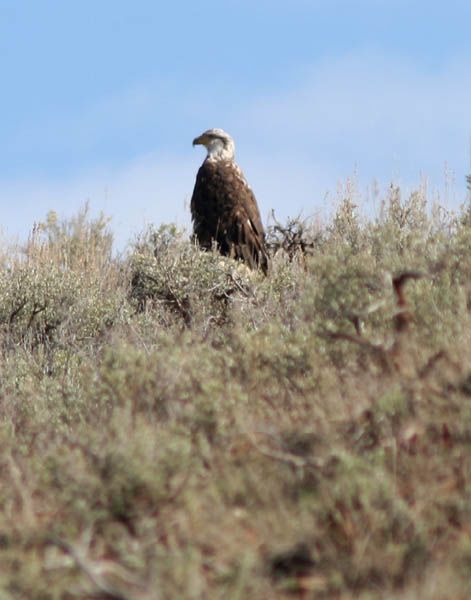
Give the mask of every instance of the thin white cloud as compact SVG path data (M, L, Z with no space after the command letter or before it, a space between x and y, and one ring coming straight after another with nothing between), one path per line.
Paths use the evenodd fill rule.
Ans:
M274 143L285 152L296 151L311 156L316 165L325 161L347 170L356 164L361 172L370 172L372 167L381 169L381 176L402 167L408 176L432 169L442 168L446 161L459 167L466 162L471 121L471 82L466 76L471 67L471 59L452 62L430 73L400 60L365 52L360 54L320 63L306 73L297 88L277 96L259 99L241 120L257 130L257 135L264 145Z
M73 213L88 199L95 211L102 210L113 217L112 225L120 247L146 224L174 221L189 226L189 202L197 168L203 157L201 152L190 150L191 138L198 133L202 122L227 128L236 138L240 163L257 195L265 217L273 207L280 217L293 216L302 211L306 215L324 212L335 196L338 183L356 172L360 187L364 187L376 178L383 185L394 179L411 188L427 175L433 188L444 186L445 163L456 180L455 191L448 189L445 201L455 206L464 199L464 176L469 170L469 136L471 129L471 83L466 76L471 67L471 58L457 60L437 70L425 70L396 58L364 52L356 55L324 61L306 70L295 88L259 98L242 95L228 108L213 101L208 109L202 100L204 95L184 99L172 109L179 132L178 113L180 108L191 131L180 134L185 137L171 155L161 153L142 157L121 166L56 181L0 182L0 196L3 200L3 224L8 234L24 234L35 220L41 219L52 208L65 215ZM143 89L118 98L115 102L91 112L82 123L70 124L69 134L99 124L101 114L110 116L106 127L126 128L141 127L152 112L157 91Z
M131 238L152 223L158 224L174 222L183 227L190 225L187 207L194 179L194 165L182 159L163 159L149 155L115 170L105 169L72 178L54 181L40 180L25 182L0 182L0 196L3 200L3 234L8 237L16 236L25 237L34 223L43 220L50 210L55 210L62 217L68 217L74 214L88 201L94 214L101 212L112 217L111 228L114 233L117 247L122 249Z

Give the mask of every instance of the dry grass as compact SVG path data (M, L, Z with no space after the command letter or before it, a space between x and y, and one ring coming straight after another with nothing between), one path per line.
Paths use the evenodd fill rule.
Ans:
M90 220L85 211L66 224L52 215L34 231L25 248L3 248L0 258L0 395L0 596L2 600L97 598L134 599L411 598L463 600L471 596L471 534L469 480L471 433L471 223L467 211L457 216L429 215L421 191L404 200L393 188L377 222L363 222L350 200L343 201L331 223L321 228L298 222L275 226L270 235L273 268L266 279L214 254L202 253L171 227L145 232L128 257L113 257L107 220Z

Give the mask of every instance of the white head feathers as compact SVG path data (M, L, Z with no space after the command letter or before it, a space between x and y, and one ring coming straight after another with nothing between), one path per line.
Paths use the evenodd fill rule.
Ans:
M230 161L234 159L235 151L235 145L231 136L223 130L218 128L214 128L206 131L198 137L193 140L193 145L204 145L208 151L207 160L211 161L222 160Z

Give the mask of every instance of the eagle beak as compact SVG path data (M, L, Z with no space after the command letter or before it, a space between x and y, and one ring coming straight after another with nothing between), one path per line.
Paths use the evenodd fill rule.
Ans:
M206 140L204 134L199 136L194 139L192 144L193 146L198 145L204 145Z

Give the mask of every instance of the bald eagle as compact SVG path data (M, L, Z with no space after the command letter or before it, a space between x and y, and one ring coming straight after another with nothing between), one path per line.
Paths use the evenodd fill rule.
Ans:
M191 201L191 209L194 237L203 248L210 250L215 243L220 253L243 261L251 268L261 268L265 274L268 269L268 260L265 244L265 235L256 199L243 174L234 159L235 144L231 136L221 129L209 129L193 140L193 145L204 145L207 150L207 156L197 174L196 181Z

